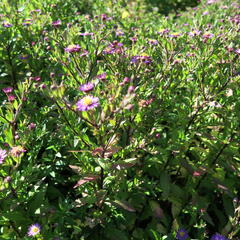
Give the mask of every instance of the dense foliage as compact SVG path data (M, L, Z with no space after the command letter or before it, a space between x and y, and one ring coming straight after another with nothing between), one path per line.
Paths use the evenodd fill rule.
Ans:
M203 1L196 7L191 8L193 1L167 1L178 9L162 11L160 1L140 0L104 0L40 0L1 0L0 5L0 145L0 239L20 239L103 240L151 239L158 240L209 239L213 240L240 239L240 205L239 192L240 162L240 44L239 40L240 22L240 3L229 0L213 0ZM159 12L176 12L164 17ZM178 10L187 8L183 13Z

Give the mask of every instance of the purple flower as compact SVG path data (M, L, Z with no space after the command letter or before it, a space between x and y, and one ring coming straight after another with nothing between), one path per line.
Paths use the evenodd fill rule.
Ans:
M176 236L178 240L187 240L185 239L189 238L189 236L186 230L182 229L178 230L178 231Z
M36 9L34 10L33 10L30 12L31 14L36 13L41 13L41 9Z
M169 32L169 29L160 29L157 33L161 35L161 36Z
M6 150L4 150L0 149L0 163L1 165L6 157L7 157Z
M132 37L129 39L133 42L131 43L136 43L137 41L137 37Z
M103 51L103 54L115 54L113 53L122 54L124 52L123 45L123 44L117 41L114 41L106 47Z
M104 71L104 73L97 75L96 78L100 80L104 80L102 81L106 80L106 73Z
M214 34L206 32L206 33L203 34L203 38L206 39L208 39L214 37Z
M1 25L4 25L2 26L8 28L13 26L13 25L7 22L5 22Z
M191 32L190 31L188 35L192 37L197 36L199 36L201 33L201 31L197 30L195 30Z
M28 236L34 236L38 234L39 234L39 233L41 229L40 225L37 223L32 225L31 225L28 230Z
M86 32L84 33L79 33L80 36L93 36L95 34L91 32Z
M64 49L65 51L70 53L75 52L79 52L81 48L79 45L72 44L74 45L69 45L68 47Z
M240 48L235 51L237 54L240 54Z
M135 89L135 87L133 86L129 86L128 90L128 94L133 93Z
M12 147L10 152L12 156L17 157L18 157L23 153L27 151L21 146L15 146L13 147Z
M130 62L136 64L140 63L149 64L153 61L152 60L150 56L133 56L130 61L132 61Z
M21 55L20 54L19 59L24 60L28 59L30 57L27 55Z
M94 84L89 82L90 83L88 83L81 85L79 89L84 92L88 92L92 90L94 88Z
M40 76L36 76L35 75L34 80L37 82L41 81L41 77Z
M158 45L158 41L154 39L149 39L148 42L148 44L153 45Z
M8 96L8 101L11 102L13 102L15 100L15 96L13 95L8 95L7 98Z
M124 34L125 33L121 30L120 29L116 30L116 34L115 32L116 36L123 36Z
M7 183L11 181L11 177L9 176L8 176L4 178L4 183Z
M175 32L168 35L171 37L176 38L182 35L181 33Z
M227 238L226 238L222 235L218 233L214 234L211 238L211 240L227 240Z
M88 51L84 49L80 55L80 57L87 56L88 55Z
M61 20L55 20L57 21L53 21L52 24L53 27L57 27L61 26L62 23Z
M13 89L12 87L7 87L2 89L5 94L11 93Z
M27 20L26 18L22 24L25 26L31 25L32 23L32 19L28 18Z
M218 0L208 0L207 3L209 5L214 3Z
M36 124L32 122L31 122L28 127L30 129L28 130L33 130L36 126Z
M90 95L88 96L86 96L80 100L76 103L77 109L77 110L82 111L86 111L94 108L98 106L99 104L99 99L98 97L94 97Z

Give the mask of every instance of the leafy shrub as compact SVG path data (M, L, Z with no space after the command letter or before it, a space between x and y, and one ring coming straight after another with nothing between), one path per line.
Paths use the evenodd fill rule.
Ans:
M179 15L173 14L166 17L148 12L145 5L141 6L139 1L88 1L90 8L78 1L5 1L1 1L0 75L1 100L0 115L0 227L1 239L70 239L184 239L188 238L203 239L237 239L240 231L239 224L239 123L239 60L240 48L238 40L239 22L239 4L231 1L208 1Z

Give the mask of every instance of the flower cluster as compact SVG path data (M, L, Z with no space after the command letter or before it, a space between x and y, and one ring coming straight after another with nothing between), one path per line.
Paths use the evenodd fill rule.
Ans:
M152 60L150 56L140 56L136 55L138 56L133 56L130 61L131 61L131 63L137 64L141 63L148 64L152 63Z
M124 51L123 44L117 41L115 41L109 45L103 50L103 54L114 54L114 53L118 54L122 54Z

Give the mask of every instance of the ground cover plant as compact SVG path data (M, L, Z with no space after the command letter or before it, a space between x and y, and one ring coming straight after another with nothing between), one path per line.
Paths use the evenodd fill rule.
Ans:
M0 239L43 239L68 240L107 239L111 240L144 239L162 240L209 239L213 240L240 239L240 201L239 197L240 157L240 64L240 44L239 40L240 22L240 2L227 0L213 0L193 2L185 1L169 1L165 10L159 1L69 0L14 1L2 0L0 4L0 161ZM180 7L169 10L169 6Z

